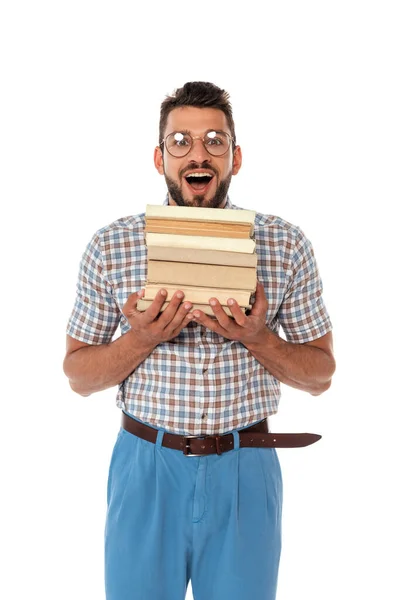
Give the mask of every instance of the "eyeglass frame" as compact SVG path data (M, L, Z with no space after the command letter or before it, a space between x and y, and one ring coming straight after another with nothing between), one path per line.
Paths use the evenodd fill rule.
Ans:
M164 144L167 151L172 157L177 158L182 158L188 155L193 147L193 142L197 139L201 139L204 147L210 156L217 158L225 156L231 147L234 150L236 143L233 137L228 133L222 130L208 129L203 136L194 136L187 130L177 130L172 132L163 138L159 145L160 147ZM192 143L187 153L181 156L177 156L173 155L165 144L165 140L170 136L177 133L181 133L190 137L192 141ZM223 154L217 155L211 153L207 148L204 139L207 134L212 131L216 133L222 133L226 135L230 139L230 143L227 149Z

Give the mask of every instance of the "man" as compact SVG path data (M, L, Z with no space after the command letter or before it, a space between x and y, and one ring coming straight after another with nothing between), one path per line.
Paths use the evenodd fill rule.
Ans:
M195 600L274 600L276 592L281 543L282 479L276 447L304 445L316 440L309 434L268 434L268 416L277 412L281 382L316 396L329 388L335 368L330 320L321 297L322 287L311 245L300 229L277 217L256 213L255 236L258 258L256 299L249 314L243 314L233 298L230 305L233 317L227 315L216 298L209 298L216 318L195 309L177 291L164 312L159 312L169 290L161 290L147 311L139 312L136 307L146 281L146 252L143 214L118 220L96 232L82 257L76 302L67 327L67 352L63 366L73 391L85 396L118 384L117 405L122 411L122 425L113 450L108 478L105 538L105 572L107 600L183 600L190 579ZM168 192L165 204L238 209L228 198L229 181L241 170L242 152L236 140L229 95L211 83L195 82L185 84L161 104L159 144L154 153L155 169L165 177ZM287 342L277 335L280 324L286 333ZM119 323L122 336L111 341Z

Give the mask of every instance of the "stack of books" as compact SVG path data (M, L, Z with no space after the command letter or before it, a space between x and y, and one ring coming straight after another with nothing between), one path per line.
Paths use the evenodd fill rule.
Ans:
M226 301L231 297L237 301L242 311L251 308L251 296L256 290L257 276L256 272L257 256L255 251L254 226L255 211L243 210L161 205L146 205L145 239L148 251L148 267L144 298L138 300L137 309L143 311L149 307L160 288L166 288L168 295L160 311L165 310L174 293L179 289L185 293L184 301L189 301L194 305L192 310L199 309L210 316L215 316L209 302L210 297L216 297L228 315L233 316Z

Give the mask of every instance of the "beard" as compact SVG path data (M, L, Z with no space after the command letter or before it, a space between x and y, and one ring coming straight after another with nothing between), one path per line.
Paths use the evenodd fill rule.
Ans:
M226 179L222 180L218 185L214 196L206 202L205 199L205 194L197 194L192 197L194 198L188 199L184 198L182 191L182 184L180 187L177 182L172 179L165 174L164 174L169 194L177 206L189 206L213 208L219 208L221 204L225 201L231 181L232 176L232 172L230 172Z

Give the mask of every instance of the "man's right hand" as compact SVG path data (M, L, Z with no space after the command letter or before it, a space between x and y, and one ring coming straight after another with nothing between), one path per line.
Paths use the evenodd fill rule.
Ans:
M157 292L156 297L148 308L142 312L137 309L137 303L139 299L143 297L144 293L143 289L131 294L124 305L122 311L129 323L136 339L145 346L151 345L155 346L161 343L175 338L180 332L189 323L193 316L189 312L192 307L192 303L188 302L181 302L185 294L179 289L173 296L166 309L160 314L161 308L167 297L167 291L163 288ZM163 290L166 294L162 295Z

